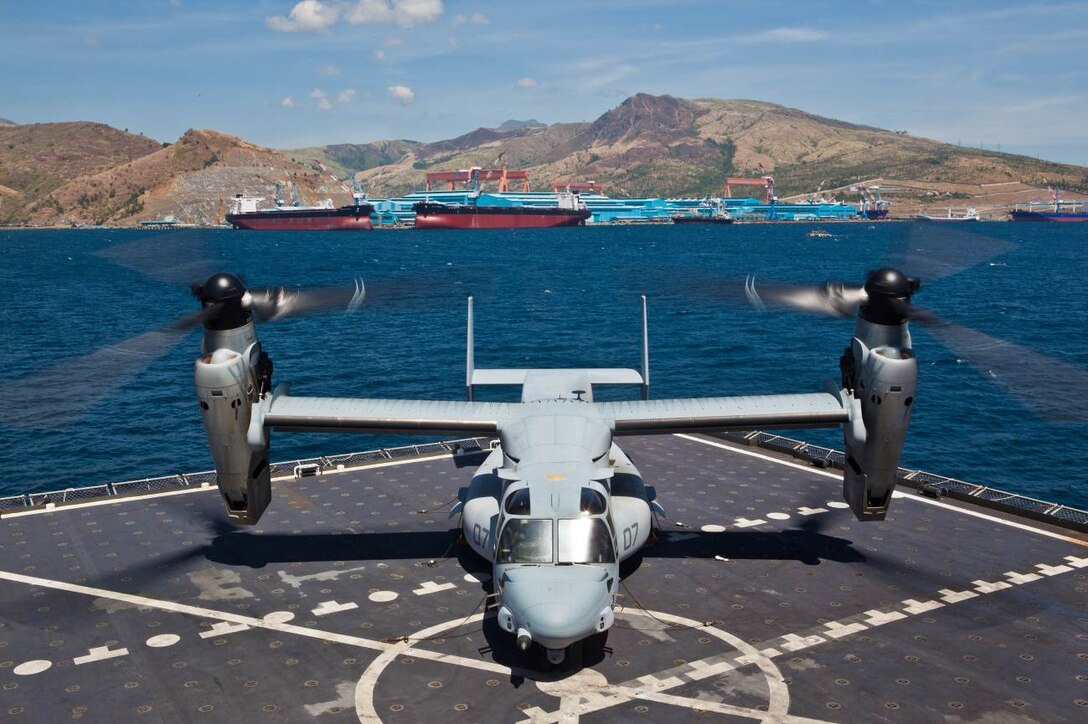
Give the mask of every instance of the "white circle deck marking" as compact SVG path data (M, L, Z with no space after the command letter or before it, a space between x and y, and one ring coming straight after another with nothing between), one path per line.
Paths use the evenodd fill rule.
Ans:
M475 574L467 573L464 577L464 581L471 583L484 583L491 580L491 575L483 572Z
M829 507L839 509L844 509L849 508L849 504L839 501L830 501L825 504Z
M598 692L608 687L609 683L606 677L601 673L589 668L585 668L569 676L553 680L535 680L536 687L544 693L560 699L568 698L575 698L580 704L582 698L591 698Z
M726 526L716 524L708 524L701 527L701 532L712 533L718 533L726 531Z
M13 672L15 675L25 676L37 674L47 670L52 666L52 662L48 660L31 660L14 667Z
M640 616L682 627L700 630L707 635L714 636L744 655L744 663L757 666L763 674L768 688L768 700L758 711L759 719L769 721L785 721L788 715L790 696L787 683L774 661L745 640L715 626L708 626L702 622L662 612L631 609L618 612L618 617ZM600 696L592 696L592 703L583 696L578 697L579 713L586 714L637 699L654 700L667 700L669 704L699 708L707 704L702 699L671 695L658 688L660 681L652 689L620 685L610 685L605 677L594 673L585 674L582 684L589 684ZM375 706L374 695L379 679L388 666L400 656L434 656L430 651L413 646L409 639L387 648L373 660L360 677L355 688L356 713L362 722L381 722ZM494 661L439 654L434 660L452 665L504 674L524 672ZM463 619L455 619L415 632L417 642L445 631L474 624L484 619L485 613L477 613ZM722 713L750 716L757 711L718 703L714 708ZM560 698L560 711L564 711L562 694L569 693L561 683L549 693Z
M266 623L273 624L280 624L288 622L295 618L295 613L288 611L275 611L264 616L262 620Z
M175 634L161 634L149 638L146 642L147 646L155 648L163 648L175 645L180 641L180 636Z
M790 518L790 515L786 513L775 512L766 514L766 517L773 520L786 520Z
M397 592L385 590L381 590L370 594L368 597L370 601L380 603L394 601L399 595Z

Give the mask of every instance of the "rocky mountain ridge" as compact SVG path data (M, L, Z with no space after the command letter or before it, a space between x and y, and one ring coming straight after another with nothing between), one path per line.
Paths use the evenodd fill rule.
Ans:
M855 201L857 183L882 184L897 216L908 216L917 211L986 204L994 210L1015 202L1046 199L1046 186L1063 186L1067 198L1088 198L1088 168L951 145L899 133L826 118L774 104L748 100L684 99L639 93L590 122L549 124L515 120L433 143L391 140L275 151L214 130L192 130L170 145L98 124L72 123L0 126L0 224L131 224L171 215L181 221L216 223L233 194L244 192L271 198L274 184L293 181L306 204L330 197L338 205L351 199L343 179L356 171L373 197L394 196L422 189L425 172L496 165L501 153L509 168L528 170L534 189L549 189L554 181L597 181L612 196L700 196L722 193L725 177L775 175L780 199L817 193Z

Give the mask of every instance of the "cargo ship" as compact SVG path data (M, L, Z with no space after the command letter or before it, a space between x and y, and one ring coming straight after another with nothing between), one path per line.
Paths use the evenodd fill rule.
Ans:
M426 200L413 204L416 229L478 229L539 228L583 225L592 214L574 193L560 193L555 206L544 206L480 203L480 197L470 198L466 204L443 203Z
M1046 211L1014 210L1009 213L1010 221L1041 221L1064 222L1084 222L1088 221L1088 212L1068 211Z
M1088 212L1080 210L1083 205L1081 201L1063 201L1062 196L1062 190L1057 188L1051 188L1052 202L1032 202L1025 205L1025 207L1018 206L1009 212L1009 221L1083 222L1088 221Z
M963 215L955 216L950 208L946 216L937 216L926 214L917 214L914 220L932 222L966 222L979 221L980 217L976 209L972 208L967 208Z
M316 206L290 206L279 204L271 208L259 209L258 205L264 198L238 194L234 199L231 212L226 215L226 222L236 229L255 230L293 230L297 231L352 230L370 230L372 226L371 215L374 207L357 195L353 204L335 208L329 199Z

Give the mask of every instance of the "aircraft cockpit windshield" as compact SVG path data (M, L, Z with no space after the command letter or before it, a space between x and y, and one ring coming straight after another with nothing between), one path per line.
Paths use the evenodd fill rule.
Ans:
M552 563L552 532L552 519L522 519L514 518L507 522L499 538L496 562L507 564L533 564Z
M517 490L508 495L505 502L505 510L507 514L514 515L522 515L526 516L531 514L530 495L530 490L526 487Z
M558 545L558 563L614 563L616 558L611 534L603 518L560 519L558 531Z
M599 515L604 513L606 509L606 504L604 496L599 492L591 488L582 487L580 497L580 511L582 515Z

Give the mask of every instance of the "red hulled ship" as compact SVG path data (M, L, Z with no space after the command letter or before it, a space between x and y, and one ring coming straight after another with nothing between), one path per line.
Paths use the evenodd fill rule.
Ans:
M297 231L340 230L370 230L372 226L371 215L374 207L357 197L354 204L340 207L333 207L330 200L319 206L290 206L280 205L267 209L258 209L257 204L264 198L239 195L234 199L232 210L225 218L235 229L258 230L293 230Z
M511 203L500 195L508 193L510 179L522 181L522 192L529 192L528 174L524 171L508 171L502 152L497 159L503 164L498 168L473 168L459 171L428 173L426 189L430 192L434 183L446 183L450 191L454 190L457 183L469 184L472 192L465 203L452 204L424 200L413 205L416 229L480 229L539 228L583 225L592 214L581 201L577 192L557 192L555 206L524 205L520 203ZM481 183L485 181L497 181L499 194L492 198L481 193Z
M583 225L592 213L586 208L568 209L557 207L457 205L431 202L421 202L414 205L416 228L429 229L534 228Z

